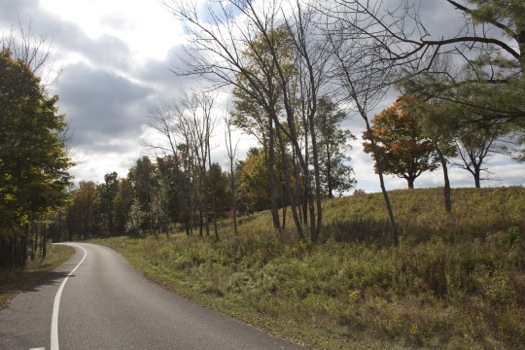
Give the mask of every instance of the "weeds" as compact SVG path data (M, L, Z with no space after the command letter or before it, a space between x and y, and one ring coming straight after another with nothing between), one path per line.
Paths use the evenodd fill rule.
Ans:
M170 238L137 240L115 239L102 242L120 250L138 267L163 284L198 301L282 335L302 341L312 348L325 349L411 349L481 349L522 348L525 340L525 193L523 188L500 189L461 189L453 191L454 213L448 216L442 207L438 189L402 191L393 191L392 198L402 234L402 245L396 248L392 245L380 195L365 194L325 202L326 223L322 243L315 245L308 242L290 240L283 242L268 231L270 217L259 212L240 227L240 235L222 233L223 240L216 242L179 235Z

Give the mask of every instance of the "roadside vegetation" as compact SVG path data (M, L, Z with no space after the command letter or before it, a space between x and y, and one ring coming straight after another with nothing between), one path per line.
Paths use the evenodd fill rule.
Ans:
M520 349L525 342L525 190L521 187L477 189L452 189L454 212L448 215L443 207L441 189L398 190L390 193L398 220L401 244L395 248L389 233L389 224L381 194L362 194L324 201L326 223L318 244L292 236L278 239L272 228L270 212L260 212L238 220L238 235L228 231L231 223L227 221L220 222L221 239L217 241L179 232L161 236L133 239L123 237L98 240L122 253L133 265L159 284L206 305L282 336L290 338L314 349L410 349Z
M51 271L69 259L74 254L74 248L61 245L54 245L48 244L46 256L44 258L40 250L31 258L26 261L25 266L19 267L0 269L0 310L6 308L10 302L17 294L38 283L45 276L47 272Z

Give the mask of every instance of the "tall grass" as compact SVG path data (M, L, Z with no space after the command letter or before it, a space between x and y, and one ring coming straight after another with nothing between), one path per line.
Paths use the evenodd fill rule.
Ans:
M137 267L162 284L194 299L274 332L297 340L314 349L402 349L413 348L436 349L520 349L525 342L525 191L521 187L497 189L457 189L453 191L454 213L447 216L441 204L440 190L436 189L393 191L392 200L402 234L401 246L396 248L392 245L382 201L379 194L365 194L325 202L325 226L322 243L314 245L308 242L290 239L284 242L267 230L271 223L268 215L259 213L242 223L240 235L224 233L219 243L176 234L169 238L136 240L120 239L104 242L123 252Z

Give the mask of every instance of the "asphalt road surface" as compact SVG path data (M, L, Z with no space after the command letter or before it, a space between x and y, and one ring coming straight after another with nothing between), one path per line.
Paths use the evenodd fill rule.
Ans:
M184 350L202 349L225 350L296 350L304 348L275 337L174 294L151 282L129 265L125 259L111 249L99 245L74 243L76 254L66 263L53 272L44 281L16 297L8 308L0 312L0 349L77 350L117 350L121 349Z

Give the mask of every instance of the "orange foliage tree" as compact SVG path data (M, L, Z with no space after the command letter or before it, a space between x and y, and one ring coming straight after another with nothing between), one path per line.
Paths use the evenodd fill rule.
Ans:
M394 175L407 180L409 188L414 188L414 180L426 171L434 171L438 166L438 160L436 155L434 146L430 139L423 134L419 121L419 117L416 114L409 112L409 105L414 102L413 98L408 97L406 98L399 98L391 107L387 108L373 118L371 130L377 145L377 157L380 159L375 159L370 139L370 135L368 131L363 132L363 138L365 141L363 144L365 153L372 154L376 163L375 168L377 173L377 162L380 162L384 173Z

